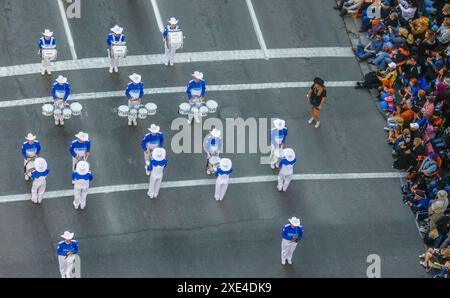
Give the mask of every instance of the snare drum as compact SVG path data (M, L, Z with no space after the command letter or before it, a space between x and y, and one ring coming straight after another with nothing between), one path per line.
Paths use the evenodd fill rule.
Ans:
M129 112L129 107L125 105L122 105L118 107L118 116L121 117L127 117Z
M206 103L206 107L208 108L208 112L211 113L213 113L217 111L218 103L216 101L212 100L208 100Z
M144 108L139 108L138 113L138 118L141 119L146 119L148 114L148 110Z
M52 116L54 111L54 106L50 104L44 104L42 107L42 114L45 116Z
M127 46L122 44L118 45L112 45L111 50L113 59L114 58L125 58L127 55Z
M179 106L179 114L182 115L186 115L188 114L191 107L190 106L188 103L181 103Z
M134 120L135 119L137 119L138 114L138 110L136 109L130 109L129 112L129 117Z
M56 60L57 54L57 50L54 48L43 48L41 51L41 56L43 60L48 60L53 61L51 60Z
M168 44L169 48L172 48L179 49L183 48L184 37L183 36L183 32L179 30L180 31L168 31Z
M201 117L206 117L208 113L208 108L205 106L201 106L199 109L199 110Z
M148 113L148 115L155 115L157 110L157 105L153 103L148 103L145 105L145 109L147 109Z
M211 156L208 161L209 166L210 170L211 170L215 173L220 165L220 157L218 156Z
M82 105L80 103L74 102L70 104L70 110L72 111L72 115L74 116L78 116L81 115Z
M34 163L34 159L29 160L25 165L25 168L26 174L30 179L31 177L31 175L34 170L35 170Z
M72 115L72 112L70 108L65 108L62 110L63 118L64 119L70 119Z

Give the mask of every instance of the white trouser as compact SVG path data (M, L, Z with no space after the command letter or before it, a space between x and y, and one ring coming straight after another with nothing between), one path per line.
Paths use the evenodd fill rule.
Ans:
M174 47L168 47L166 43L164 43L165 45L165 58L168 63L174 63L174 59L176 51L176 48Z
M138 110L140 105L138 100L137 99L135 100L129 100L128 103L129 110L134 109ZM128 119L130 121L136 122L137 120L137 113L135 116L131 116L129 112Z
M43 198L46 187L46 179L42 177L39 178L34 180L33 181L31 189L31 198L32 202L37 203L41 203L41 202Z
M193 117L198 124L200 121L200 115L199 111L198 111L194 113L193 114L190 110L188 113L188 120L191 121L192 121L192 119Z
M228 175L219 175L216 180L215 190L215 194L214 196L216 200L223 200L223 198L225 194L228 187L229 182L229 178Z
M61 276L62 277L67 277L67 271L71 265L70 263L66 261L66 257L64 256L58 255L59 268Z
M279 189L283 189L281 190L286 191L292 179L292 174L284 174L281 170L278 176L278 183L277 188Z
M77 208L79 207L83 209L86 205L86 200L88 192L88 187L84 187L76 185L74 187L74 201L73 203L75 208Z
M119 58L115 58L111 57L110 60L110 66L111 68L118 67L119 65Z
M152 173L150 176L149 186L148 193L151 196L157 196L159 192L163 176L162 174L156 175Z
M46 70L47 71L49 70L51 63L51 61L47 59L43 59L41 60L42 66L42 68Z
M291 261L292 259L293 253L298 243L293 241L287 240L283 238L281 244L281 260L283 261L287 260Z

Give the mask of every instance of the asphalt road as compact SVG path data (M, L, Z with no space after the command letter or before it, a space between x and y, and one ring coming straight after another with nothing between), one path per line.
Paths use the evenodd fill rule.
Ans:
M149 200L145 191L134 191L89 195L85 211L73 210L71 197L47 199L39 207L28 201L0 203L0 277L59 277L55 246L64 230L73 231L79 243L83 277L365 277L369 253L381 256L381 273L383 277L427 277L417 258L423 249L412 215L402 204L398 179L358 179L349 180L293 181L287 193L279 194L273 182L240 184L231 184L222 204L213 200L214 186L204 186L162 189L157 200ZM85 100L81 117L69 119L64 127L54 127L52 120L41 115L41 105L0 108L0 174L0 196L28 193L31 185L23 179L19 148L27 132L37 133L43 147L41 155L47 159L51 172L47 182L47 190L71 189L71 160L67 149L75 133L81 130L89 133L92 143L91 165L94 176L93 186L145 183L148 179L143 170L143 155L138 143L151 123L159 124L166 137L169 165L165 172L164 181L206 179L203 154L174 154L170 148L170 140L178 131L169 129L185 94L147 95L144 100L158 104L158 113L131 129L116 115L116 108L126 101L121 97ZM383 129L384 121L376 110L368 93L348 87L330 88L321 126L318 130L307 124L309 107L304 98L306 88L207 92L207 97L220 102L217 117L268 118L282 117L290 129L287 144L297 152L296 173L327 174L343 173L392 172L390 152ZM208 85L309 81L317 75L328 81L353 81L362 78L356 59L326 57L191 63L178 64L173 67L159 65L120 68L120 73L111 75L105 68L62 72L70 81L73 93L114 91L123 90L128 82L128 75L134 72L141 74L146 88L185 86L193 70L203 71ZM260 49L245 1L237 0L198 0L184 1L158 1L163 21L173 15L178 17L186 35L184 52ZM333 1L257 0L253 4L268 48L313 47L351 47L343 23L332 8ZM125 27L130 55L162 53L161 37L150 1L120 1L82 1L81 19L69 21L78 58L105 57L105 35L116 22ZM39 62L35 52L39 33L47 27L58 37L58 60L72 59L57 6L53 1L0 1L0 24L12 28L0 35L0 66ZM0 78L0 101L48 96L51 84L60 72L54 72L50 78L38 74ZM305 229L305 237L295 253L294 265L283 267L280 263L281 228L291 216L299 216ZM268 165L259 165L260 154L223 154L233 160L233 178L276 174Z

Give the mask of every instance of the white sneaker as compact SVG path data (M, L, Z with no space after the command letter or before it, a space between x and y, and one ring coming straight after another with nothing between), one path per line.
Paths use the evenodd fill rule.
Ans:
M130 120L128 120L128 126L131 126L132 125L132 121Z
M152 199L153 198L153 194L150 194L148 191L147 196Z
M277 187L278 191L280 191L281 193L282 189L281 187Z
M86 205L80 205L80 209L83 210L84 210L84 209Z
M109 73L113 73L113 68L111 66L109 69Z
M74 204L74 208L76 209L80 209L78 208L80 207Z
M208 168L208 170L206 170L206 172L209 176L211 173L211 172Z
M51 75L51 71L49 70L47 70L47 74Z
M41 204L42 200L43 199L39 200L38 199L38 204Z
M114 67L114 72L116 72L117 74L118 70L118 67L116 67L118 66Z
M219 199L215 197L215 200L218 201L219 201Z
M137 126L137 120L132 121L134 122L134 126Z
M312 117L308 120L308 124L312 124L314 120L314 118Z
M174 66L174 63L172 62L170 62L170 66Z
M320 126L320 121L316 122L316 123L314 127L317 128Z
M286 263L285 259L284 261L283 259L281 262L282 265L285 265Z
M286 189L282 189L283 192L286 192L288 190Z
M271 169L275 169L275 164L273 163L270 164Z
M288 264L292 264L292 260L289 260L288 258Z
M30 177L28 175L24 175L24 179L27 181L29 181Z
M188 124L191 124L192 122L192 118L187 120Z
M168 61L165 61L164 64L166 66L170 65L169 64Z
M61 125L64 125L64 120L62 119L59 121Z
M59 121L57 120L55 120L55 125L58 125L59 123Z
M427 264L423 261L418 262L421 264L419 265L421 265L426 268L427 268Z
M45 75L46 70L44 69L41 70L41 75Z
M154 198L157 198L158 194L154 194Z

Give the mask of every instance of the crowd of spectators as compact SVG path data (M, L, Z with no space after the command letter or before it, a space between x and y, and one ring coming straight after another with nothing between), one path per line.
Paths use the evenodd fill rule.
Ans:
M406 183L402 188L404 202L415 213L424 241L428 248L420 257L420 263L428 270L435 270L435 277L450 277L450 213L448 197L450 190L450 177L447 173L450 167L450 4L447 0L338 0L336 8L342 17L347 16L360 19L359 33L367 35L369 43L357 45L353 50L358 61L365 61L372 65L373 70L365 75L363 81L357 83L356 89L363 88L376 90L379 108L387 118L387 143L391 145L394 159L392 168L407 171Z

